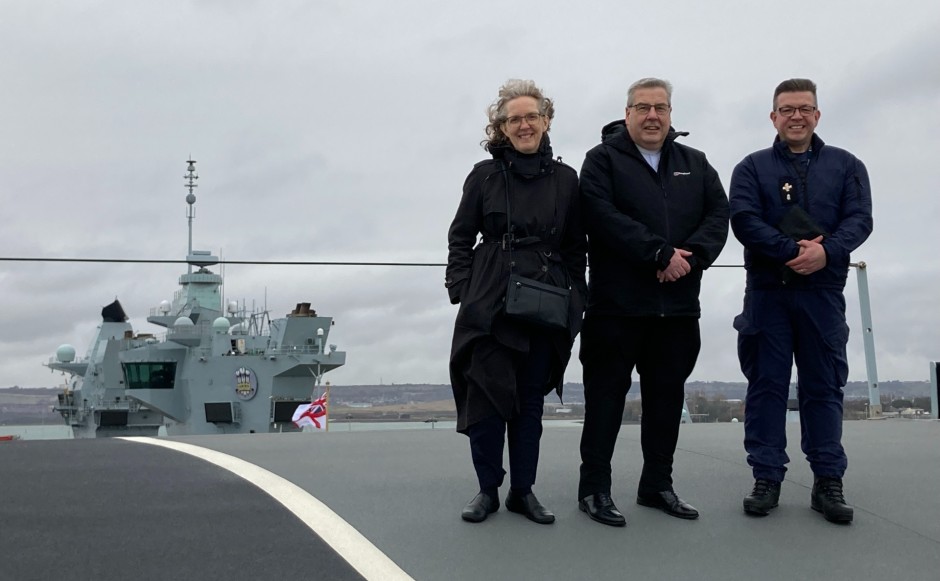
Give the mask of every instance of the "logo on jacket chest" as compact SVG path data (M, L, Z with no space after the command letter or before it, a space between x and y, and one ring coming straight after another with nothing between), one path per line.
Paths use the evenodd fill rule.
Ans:
M674 171L673 174L674 177L683 176L690 176L692 172L684 171Z

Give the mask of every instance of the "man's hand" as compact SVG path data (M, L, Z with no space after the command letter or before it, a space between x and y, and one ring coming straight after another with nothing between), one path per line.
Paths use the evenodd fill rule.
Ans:
M667 266L664 270L658 270L656 274L657 279L660 283L665 282L672 282L691 272L691 266L686 258L692 256L692 252L680 248L676 248Z
M821 243L824 236L819 236L811 240L801 240L797 242L800 247L799 253L797 257L787 262L786 266L790 268L798 274L806 276L825 268L827 261L827 257L824 249Z

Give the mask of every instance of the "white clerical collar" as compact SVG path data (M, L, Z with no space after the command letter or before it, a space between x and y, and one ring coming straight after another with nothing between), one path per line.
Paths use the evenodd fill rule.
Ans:
M656 171L658 171L658 165L660 160L661 154L661 150L651 150L641 147L637 145L638 150L639 150L644 158L652 168Z

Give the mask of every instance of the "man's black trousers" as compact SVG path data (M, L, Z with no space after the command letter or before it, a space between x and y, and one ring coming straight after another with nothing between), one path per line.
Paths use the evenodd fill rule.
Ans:
M639 376L642 400L641 441L644 463L637 493L648 494L672 489L672 467L684 400L684 386L695 365L701 345L698 319L693 317L621 317L588 315L582 329L580 358L583 368L585 403L585 418L580 447L582 460L578 496L582 498L600 492L611 492L611 461L622 420L626 396L631 386L631 376L635 367Z

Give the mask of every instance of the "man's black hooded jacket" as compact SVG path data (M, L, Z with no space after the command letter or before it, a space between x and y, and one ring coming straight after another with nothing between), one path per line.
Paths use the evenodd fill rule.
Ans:
M627 132L624 120L607 124L602 131L602 143L587 152L580 175L580 189L585 228L589 239L589 296L586 317L598 315L633 316L700 316L699 294L702 271L715 261L727 240L729 225L728 200L717 173L709 164L704 153L676 142L676 137L688 135L670 130L662 147L658 173L647 163ZM689 260L693 271L674 282L659 282L655 273L666 266L676 247L693 252Z

